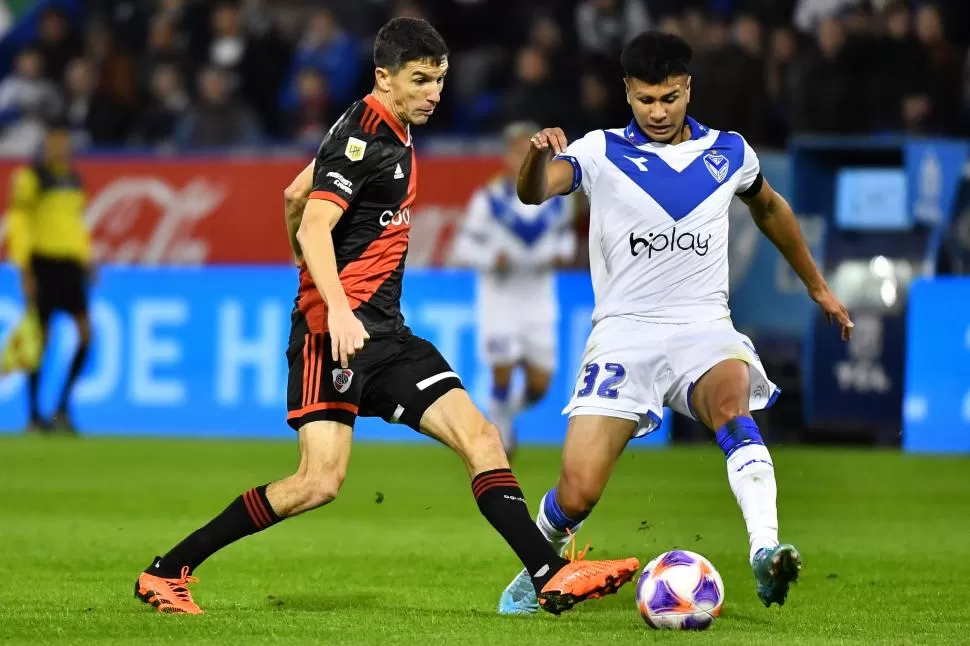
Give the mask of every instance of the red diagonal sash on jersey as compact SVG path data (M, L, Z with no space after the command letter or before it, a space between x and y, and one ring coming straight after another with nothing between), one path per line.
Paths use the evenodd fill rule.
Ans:
M364 251L359 258L347 264L339 275L352 309L367 301L391 275L400 264L408 248L410 223L404 223L394 226L387 226L378 238L373 241ZM411 154L411 168L407 195L399 210L409 209L415 201L417 182L417 166L413 148Z

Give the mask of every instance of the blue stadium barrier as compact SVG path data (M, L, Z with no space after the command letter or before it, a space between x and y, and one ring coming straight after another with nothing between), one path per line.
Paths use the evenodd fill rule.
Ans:
M921 280L913 283L909 294L907 355L903 412L903 447L905 451L941 453L970 453L970 277L954 277Z
M74 410L79 427L96 434L247 437L291 437L285 422L286 343L297 278L293 267L239 267L189 268L103 268L93 291L92 317L96 336L86 371L77 385ZM463 271L417 270L408 271L404 286L404 315L414 332L434 342L459 373L475 401L485 406L490 388L490 375L477 356L474 275ZM561 313L559 370L545 399L520 418L521 440L526 443L560 443L567 423L560 411L571 394L590 324L593 300L589 276L585 273L563 273L558 280ZM76 339L68 320L56 320L48 355L59 359L42 376L42 409L52 408ZM26 422L24 376L16 375L0 379L0 427L7 431L21 429ZM16 274L8 267L0 267L0 338L4 338L23 312ZM423 438L406 427L389 425L377 419L360 419L355 431L359 439L413 441ZM667 443L672 414L666 410L664 428L637 442L638 446Z

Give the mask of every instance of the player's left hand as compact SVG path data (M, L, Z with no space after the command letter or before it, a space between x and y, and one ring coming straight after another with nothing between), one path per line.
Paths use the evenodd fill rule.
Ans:
M852 331L854 325L845 306L831 291L827 286L814 290L810 290L809 293L813 300L818 304L825 314L827 321L831 324L835 319L841 327L841 336L843 341L848 341L851 337Z

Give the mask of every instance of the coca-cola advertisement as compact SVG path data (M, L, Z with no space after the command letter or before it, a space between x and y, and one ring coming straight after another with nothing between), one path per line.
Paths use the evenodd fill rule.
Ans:
M76 162L88 195L86 217L93 234L95 259L100 263L157 265L250 264L276 264L292 262L283 219L283 190L309 160L301 157L263 159L245 158L124 158L83 158ZM413 209L409 266L443 265L453 233L474 190L501 168L501 158L491 156L438 156L418 158L419 178L417 201ZM7 160L0 162L0 196L5 211L8 202L9 178L19 163ZM0 218L0 258L5 257L4 224Z

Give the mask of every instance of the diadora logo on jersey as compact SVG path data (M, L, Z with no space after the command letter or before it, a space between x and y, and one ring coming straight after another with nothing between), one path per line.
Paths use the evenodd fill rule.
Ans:
M353 378L353 372L349 369L343 369L337 368L332 371L333 384L338 393L345 393L349 388Z
M400 179L404 178L404 174L400 164L398 163L395 170L393 177L395 179Z
M719 183L723 182L727 175L730 167L730 163L726 157L718 153L718 150L713 150L704 156L704 162L707 169L715 180Z
M409 225L410 223L410 207L404 207L406 208L393 212L386 209L380 216L379 221L382 227L390 226Z
M348 194L352 194L352 183L339 173L331 171L327 173L327 177L333 178L336 187Z
M648 172L647 163L647 158L643 157L638 157L634 158L629 156L624 155L624 157L636 165L640 172Z
M668 233L662 233L658 234L650 233L645 237L636 237L632 231L629 238L631 254L635 257L646 251L648 259L663 252L689 251L699 256L704 256L708 253L711 234L704 237L700 234L686 232L678 235L675 227Z
M360 139L353 137L349 137L345 151L345 156L351 161L359 161L363 158L367 143Z

